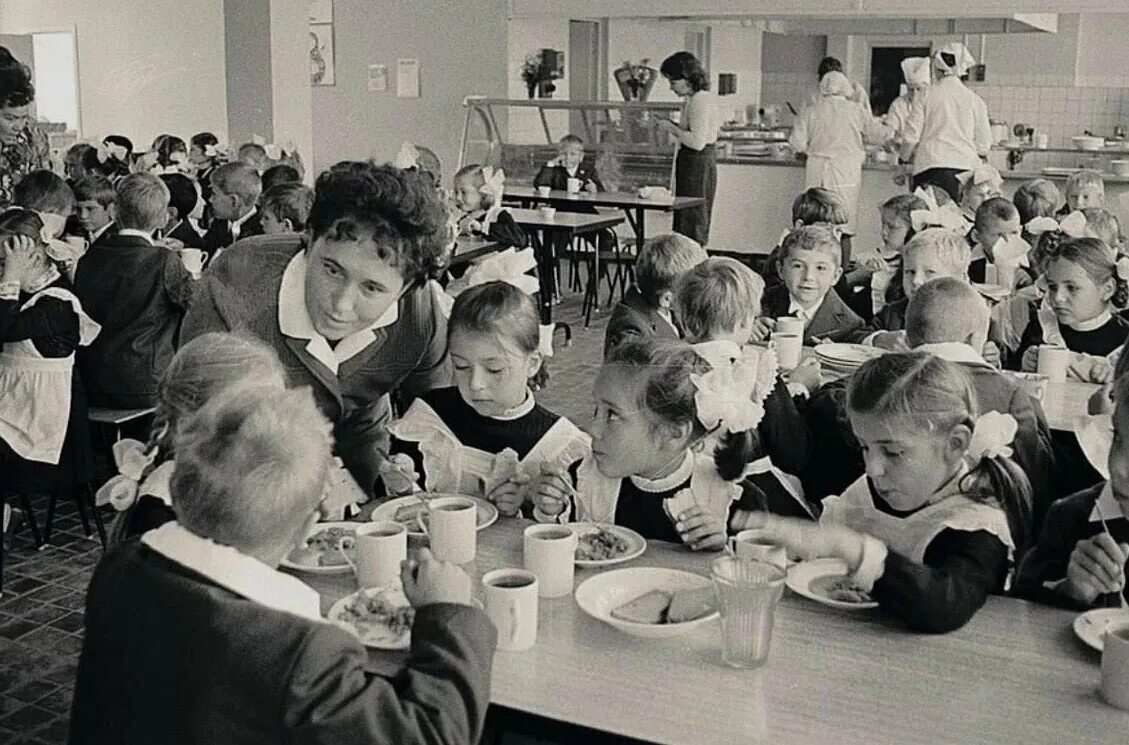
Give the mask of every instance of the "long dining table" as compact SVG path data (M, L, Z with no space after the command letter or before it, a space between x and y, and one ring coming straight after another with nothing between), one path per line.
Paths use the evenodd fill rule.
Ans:
M841 611L820 605L786 591L776 613L769 660L760 670L727 668L720 660L720 624L716 620L682 637L661 641L631 637L585 614L571 596L541 600L537 644L527 652L496 652L490 697L493 706L591 731L662 744L765 743L922 743L1126 743L1129 714L1104 704L1098 691L1100 655L1076 640L1070 628L1075 613L1005 597L992 597L964 628L941 636L909 632L883 611ZM477 558L466 566L481 600L480 576L493 568L522 566L522 532L528 521L504 518L479 532ZM693 552L682 546L652 540L643 555L623 566L658 566L705 574L717 554ZM336 600L355 590L352 575L306 575L299 575L321 594L323 615ZM403 666L405 653L369 651L373 671L390 674ZM598 571L578 569L577 585ZM585 742L584 734L566 741Z

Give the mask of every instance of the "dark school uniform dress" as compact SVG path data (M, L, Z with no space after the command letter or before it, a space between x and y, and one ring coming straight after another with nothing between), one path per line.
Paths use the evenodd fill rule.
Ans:
M805 323L804 345L812 345L816 338L837 342L847 341L864 326L864 321L848 307L835 291L829 290L809 322ZM782 285L766 291L762 303L763 315L773 318L777 318L790 315L790 296L786 288Z
M465 214L459 219L460 233L484 238L497 243L504 247L525 248L528 244L528 237L514 219L509 211L502 209L486 227L484 231L478 229L469 230L467 226L469 222L475 221L482 225L489 211L481 210Z
M33 401L23 400L25 396L42 395L53 399L37 402L36 409L50 415L65 414L65 433L57 463L29 459L22 456L0 436L0 490L19 493L45 493L88 482L93 478L95 465L87 420L86 396L73 357L83 341L79 316L73 304L60 297L45 293L27 308L34 294L21 293L17 298L0 297L0 396L5 398L0 407L32 405ZM19 380L21 363L27 357L36 368L34 357L38 357L59 368L58 373L65 375L69 366L69 381L61 381L60 385L70 387L70 402L66 413L52 411L58 394L50 390L24 387L25 381ZM72 289L66 278L59 278L38 293L52 290L71 295ZM57 373L32 369L32 378L42 381L44 376ZM0 419L7 415L0 411Z
M669 321L660 314L658 310L647 301L636 286L632 286L612 311L605 334L604 353L605 359L614 347L625 341L655 338L677 340L683 338L683 331L677 317L673 312Z
M842 497L825 499L822 522L843 525L885 542L888 550L880 572L869 591L872 599L914 631L943 634L961 627L982 607L989 594L1003 592L1012 545L1005 514L997 507L967 499L959 493L959 475L927 504L918 509L906 512L895 511L876 491L865 476L854 483Z
M1058 326L1066 347L1071 351L1102 357L1107 356L1122 346L1129 337L1129 321L1114 313L1107 322L1095 329L1087 331L1078 331L1064 324ZM1024 353L1032 346L1044 344L1043 331L1035 315L1037 311L1033 310L1031 319L1023 333L1017 353L1017 359L1022 360Z
M79 262L75 277L75 291L87 313L103 327L93 344L79 350L78 361L91 406L116 408L143 408L153 406L159 381L175 353L179 327L195 284L176 253L153 245L140 236L118 234L104 244L92 246Z
M455 385L426 392L416 399L403 418L392 424L390 452L407 454L411 457L417 474L428 491L459 491L471 488L475 496L486 496L494 480L508 478L519 460L526 471L542 462L551 462L566 468L578 462L588 451L588 438L571 422L535 403L531 398L510 418L498 418L482 415L467 403ZM516 456L508 465L497 463L495 457L508 449ZM454 448L458 448L462 473L453 473Z
M1021 564L1014 591L1017 596L1038 602L1082 611L1090 607L1119 607L1121 600L1115 593L1098 596L1089 607L1068 596L1059 586L1066 578L1071 554L1079 542L1089 539L1104 531L1101 518L1105 519L1114 541L1120 544L1129 543L1129 523L1108 491L1108 484L1104 482L1056 501L1051 507L1038 539ZM1129 585L1123 591L1124 598L1129 602ZM1096 508L1100 504L1100 514Z

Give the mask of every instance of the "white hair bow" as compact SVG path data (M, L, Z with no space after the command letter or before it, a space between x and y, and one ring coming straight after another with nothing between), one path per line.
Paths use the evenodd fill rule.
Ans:
M910 215L911 223L915 233L930 227L939 227L960 232L963 232L967 223L959 208L953 203L946 203L943 207L938 205L936 198L931 191L919 188L913 194L927 204L926 209L913 210Z
M1123 281L1129 282L1129 257L1121 256L1115 260L1115 270L1117 277Z
M493 197L494 203L496 205L501 203L504 194L505 174L501 168L495 170L489 166L484 166L482 171L485 182L479 189L480 193Z
M156 456L156 449L148 453L143 443L133 439L123 439L112 445L112 454L119 473L99 489L96 493L95 501L97 506L110 504L118 511L124 511L134 504L137 498L140 482L146 470L153 462Z
M224 143L207 144L204 148L204 154L206 157L213 158L224 156L228 154L228 145Z
M96 156L99 163L106 163L111 156L109 148L105 143L98 142L92 143L92 147L94 147L96 152Z
M1060 228L1058 221L1051 217L1041 216L1033 219L1024 225L1024 231L1033 236L1040 236L1044 233L1058 231Z
M1081 238L1086 237L1088 224L1087 219L1084 214L1080 211L1075 210L1063 218L1059 224L1059 230L1071 238Z
M731 341L712 341L694 345L694 351L711 365L711 371L701 374L691 374L691 380L697 389L695 400L698 420L709 430L719 429L732 433L748 431L758 426L765 413L763 402L774 385L777 369L775 354L771 350L743 349Z
M1002 236L998 238L992 250L993 264L1014 267L1026 267L1030 266L1029 253L1032 247L1017 234L1006 238Z
M533 249L518 250L510 248L486 257L475 263L468 269L459 285L462 291L488 282L499 281L512 285L528 295L532 295L539 291L539 280L527 273L536 268L537 264Z
M414 168L418 166L419 151L411 142L404 142L400 148L392 163L394 167L404 170Z
M1002 187L1003 183L1002 177L998 170L990 165L982 164L973 169L959 173L956 178L967 188L969 185L976 186L987 183L998 189Z
M100 162L105 162L101 154L103 151L107 157L112 157L120 161L124 161L128 155L128 151L124 145L102 141L97 146L99 149L99 158Z
M974 464L985 458L1011 457L1013 453L1011 446L1017 432L1018 424L1013 416L995 411L989 411L980 416L975 422L966 455Z

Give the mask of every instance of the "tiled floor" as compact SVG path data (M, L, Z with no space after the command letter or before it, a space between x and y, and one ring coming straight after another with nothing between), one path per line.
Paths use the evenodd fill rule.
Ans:
M45 743L56 745L65 742L77 660L81 645L85 594L91 573L102 553L97 538L85 538L74 505L61 499L50 546L36 552L25 524L9 539L4 568L4 593L0 600L0 743ZM592 415L591 388L602 350L607 310L593 316L592 327L584 330L578 296L572 295L554 309L557 320L573 323L573 345L563 347L563 334L557 334L557 353L550 363L550 384L538 396L539 403L585 427ZM34 505L42 530L46 512L46 500ZM113 515L106 513L107 524Z

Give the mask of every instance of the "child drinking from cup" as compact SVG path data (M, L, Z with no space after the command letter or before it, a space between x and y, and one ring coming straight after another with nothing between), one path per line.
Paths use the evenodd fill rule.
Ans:
M984 201L976 211L973 226L968 237L973 244L972 259L968 267L968 278L975 283L988 283L988 266L995 267L997 277L990 283L1013 287L1017 284L1031 284L1033 277L1017 283L1014 275L1010 282L1003 274L1008 273L1015 275L1020 267L1026 268L1029 262L1027 254L1030 248L1021 238L1022 226L1018 212L1013 203L1001 197L995 197Z
M471 235L485 237L504 246L523 248L527 245L526 235L510 213L502 207L505 176L503 171L476 164L470 164L460 169L454 176L454 205L458 212L459 235Z
M534 264L529 248L519 254L503 252L472 267L463 279L469 287L456 296L448 324L448 351L454 367L455 386L428 391L414 401L402 418L390 426L393 456L383 476L388 494L409 494L421 486L427 491L465 494L487 498L506 516L516 515L526 500L526 485L543 464L566 468L588 453L589 438L567 419L538 406L531 388L545 381L539 341L539 311L530 293L537 289L537 280L523 272ZM490 276L506 280L481 281Z
M1112 436L1108 446L1105 480L1094 486L1057 501L1052 506L1039 538L1022 562L1015 589L1016 594L1031 600L1081 610L1093 607L1117 606L1129 599L1129 591L1126 587L1126 564L1129 559L1129 376L1119 375L1113 386L1114 408L1112 416Z
M847 564L850 581L915 631L943 633L962 627L984 603L988 594L1003 591L1012 555L1022 555L1030 527L1030 488L1026 476L1010 457L1015 421L995 411L979 417L976 398L967 373L953 363L925 353L893 353L864 363L852 377L846 393L849 419L863 450L867 472L840 496L826 498L820 524L759 514L735 515L734 526L753 528L759 539L776 543L804 557L837 557Z
M1065 203L1055 215L1061 217L1073 212L1093 207L1104 207L1105 201L1104 181L1100 172L1092 169L1083 169L1070 175L1065 185Z
M1106 382L1113 372L1109 356L1121 347L1129 335L1129 323L1115 312L1129 301L1129 257L1117 258L1108 246L1097 238L1073 238L1050 242L1040 239L1039 249L1049 251L1044 261L1046 294L1022 335L1018 352L1022 371L1037 371L1040 348L1047 345L1064 348L1071 352L1067 372L1071 377L1091 382Z
M683 543L695 550L720 550L725 546L730 514L741 503L753 509L764 506L759 490L734 483L725 476L743 473L753 445L747 433L757 427L763 414L760 391L769 391L775 372L770 366L757 367L757 360L736 359L716 369L685 342L654 339L626 342L614 348L599 371L594 389L597 406L590 456L574 469L543 469L533 488L534 516L540 521L585 521L623 525L651 539ZM702 446L712 435L724 435L720 445L712 451Z
M605 190L595 167L586 157L583 138L570 133L562 137L557 148L558 155L541 168L534 178L533 187L547 186L554 190L564 191L568 189L569 180L579 181L580 190L593 193Z

